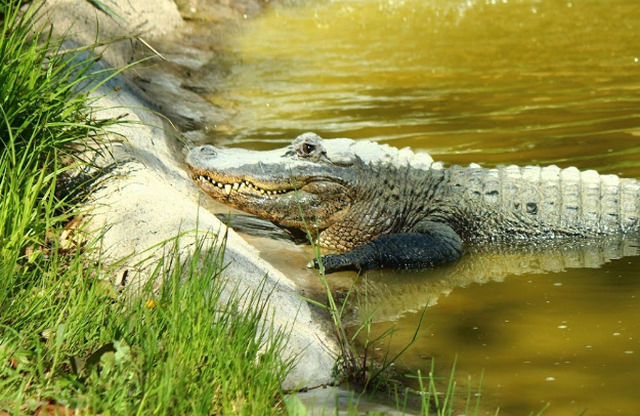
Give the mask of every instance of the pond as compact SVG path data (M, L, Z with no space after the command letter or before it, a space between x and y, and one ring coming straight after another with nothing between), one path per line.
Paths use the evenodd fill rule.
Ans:
M224 46L229 62L226 72L203 95L225 115L211 124L207 142L262 149L281 147L303 131L314 131L322 136L367 139L426 151L449 165L476 162L488 167L507 164L552 164L640 178L640 8L635 0L311 0L272 5L259 17L245 20ZM534 413L550 402L546 415L636 415L640 409L640 267L636 241L604 242L568 247L539 247L519 252L492 250L473 252L454 265L421 273L371 272L363 277L371 286L370 304L382 306L372 330L376 335L394 325L397 331L389 348L398 352L413 335L423 306L430 304L426 316L427 333L412 346L398 364L404 373L428 372L433 358L439 374L446 376L454 361L461 385L470 377L476 384L483 373L482 414L520 415Z

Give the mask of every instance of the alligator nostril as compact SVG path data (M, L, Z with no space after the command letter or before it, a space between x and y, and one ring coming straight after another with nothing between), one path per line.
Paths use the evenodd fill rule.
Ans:
M202 145L204 146L200 146L199 151L200 154L204 156L215 156L216 152L216 150L214 146L210 145Z
M211 145L204 145L191 148L187 154L185 160L186 164L191 168L197 167L202 168L202 164L217 157L218 149Z

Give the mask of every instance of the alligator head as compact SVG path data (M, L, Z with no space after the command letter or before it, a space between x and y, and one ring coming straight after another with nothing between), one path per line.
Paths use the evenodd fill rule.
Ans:
M268 219L286 226L304 229L306 224L322 230L330 225L351 202L349 178L344 167L351 162L345 153L336 150L348 147L350 140L334 144L330 153L316 134L308 133L298 137L290 146L272 151L259 152L242 149L218 148L208 145L197 147L191 150L186 160L193 178L203 191L213 198L227 205Z

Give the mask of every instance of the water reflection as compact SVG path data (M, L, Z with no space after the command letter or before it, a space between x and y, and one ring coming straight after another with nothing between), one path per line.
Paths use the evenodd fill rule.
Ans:
M637 393L640 346L640 324L636 318L640 295L640 288L637 280L638 256L608 263L597 269L567 269L564 273L530 274L507 278L504 282L491 281L452 290L427 311L428 332L407 353L402 362L408 372L414 372L416 368L427 368L434 357L438 374L447 374L453 359L457 358L458 379L464 381L468 375L475 383L484 370L483 408L488 410L480 414L494 414L496 406L501 408L500 414L520 415L541 409L547 401L552 405L545 415L585 414L601 415L623 414L635 415L640 404ZM398 332L391 346L391 350L398 350L410 339L419 319L419 313L409 312L395 321ZM390 328L393 323L381 323L374 327L374 336Z
M455 290L459 290L473 285L504 281L515 276L522 276L526 279L544 274L568 272L572 269L581 269L579 273L588 273L586 269L598 269L613 261L640 255L639 237L635 234L623 237L614 237L560 241L544 243L502 246L494 243L483 247L470 247L469 252L458 261L432 270L391 272L387 271L369 271L361 284L355 287L360 316L368 316L375 310L374 321L395 321L404 315L419 312L426 306L435 307L441 297L445 297ZM637 280L629 276L629 282Z

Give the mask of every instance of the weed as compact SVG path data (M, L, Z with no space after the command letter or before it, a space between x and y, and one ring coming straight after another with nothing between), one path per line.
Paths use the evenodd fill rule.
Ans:
M9 1L1 9L0 66L0 258L0 311L0 414L69 414L77 411L86 414L275 414L283 409L280 386L292 363L281 358L286 335L262 324L268 309L258 293L234 293L224 296L219 250L206 249L197 241L191 257L180 261L176 246L170 246L148 283L134 293L116 291L110 281L111 272L99 258L99 239L77 239L77 207L67 195L57 192L63 174L83 163L76 152L99 138L102 131L117 120L96 120L87 104L88 88L96 88L111 72L94 72L92 56L85 50L66 51L36 19L41 2L20 10L20 1ZM162 283L156 292L151 281Z

